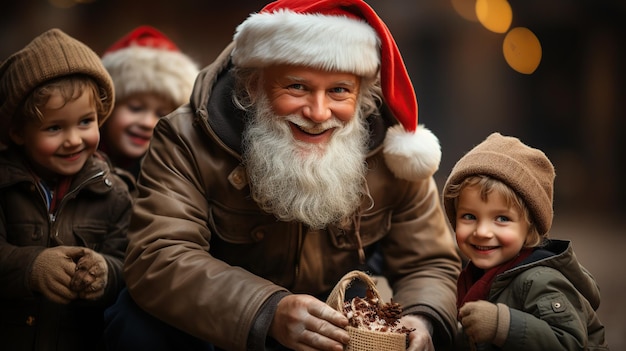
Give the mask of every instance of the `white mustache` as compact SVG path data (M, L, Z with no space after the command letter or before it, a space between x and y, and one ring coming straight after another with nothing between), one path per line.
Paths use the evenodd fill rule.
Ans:
M329 129L336 128L340 128L344 126L343 122L334 116L327 120L322 123L316 123L308 119L302 117L298 115L289 115L284 117L286 121L291 122L304 131L311 134L319 134Z

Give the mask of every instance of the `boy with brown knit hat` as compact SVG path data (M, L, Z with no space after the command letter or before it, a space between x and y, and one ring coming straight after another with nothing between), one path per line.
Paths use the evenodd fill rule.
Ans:
M111 76L115 87L116 95L115 107L112 112L111 116L101 128L102 138L100 147L109 157L114 165L131 173L134 179L138 175L141 160L148 149L154 129L160 118L168 114L180 106L188 102L198 70L196 63L181 51L175 43L163 33L150 26L143 25L136 28L118 40L107 49L102 57L103 64Z
M123 181L112 173L109 162L97 153L100 126L110 114L113 107L114 91L112 81L97 55L87 46L57 29L52 29L40 35L0 64L0 136L7 149L0 152L0 313L0 336L3 350L102 350L103 309L113 302L123 285L121 268L127 243L126 235L131 209L131 197Z
M608 350L604 328L596 313L600 300L599 289L593 277L577 260L569 241L547 239L553 216L553 186L555 175L554 166L542 151L529 147L516 138L494 133L458 160L443 188L443 200L447 216L455 230L458 247L469 261L458 279L457 304L459 308L460 334L457 341L459 350L475 349L486 350Z

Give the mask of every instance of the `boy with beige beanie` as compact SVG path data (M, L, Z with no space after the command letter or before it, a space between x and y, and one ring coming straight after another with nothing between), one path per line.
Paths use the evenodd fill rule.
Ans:
M447 216L455 231L458 247L469 261L458 279L457 303L459 310L460 332L457 339L457 350L531 350L535 351L572 350L609 350L605 340L605 330L596 313L600 300L599 289L593 277L577 260L569 241L547 239L553 217L553 188L555 173L553 165L542 151L529 147L516 138L494 133L458 160L443 188L443 201Z
M1 348L8 350L102 350L103 311L117 296L123 285L121 268L127 243L126 237L132 201L125 183L111 172L111 167L106 158L98 154L99 128L113 109L114 89L111 79L97 55L87 46L58 29L51 29L34 38L29 44L0 63L0 136L7 147L0 152L0 331Z

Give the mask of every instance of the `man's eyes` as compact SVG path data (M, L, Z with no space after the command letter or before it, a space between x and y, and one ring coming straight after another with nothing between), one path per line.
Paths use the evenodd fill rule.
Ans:
M336 94L346 93L350 91L347 88L343 87L337 87L330 90L333 93L338 93Z
M305 88L306 87L302 84L296 83L288 86L289 89L298 90L304 90Z

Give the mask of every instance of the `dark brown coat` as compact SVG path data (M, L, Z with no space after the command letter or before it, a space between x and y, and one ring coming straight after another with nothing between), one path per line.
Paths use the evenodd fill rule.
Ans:
M103 309L112 303L123 286L121 270L127 242L126 236L131 209L131 199L125 183L110 171L109 164L100 158L92 157L75 177L68 193L61 202L56 218L50 218L43 198L32 176L24 165L21 155L10 149L0 153L0 338L0 349L13 350L61 350L65 351L90 349L95 350L101 349ZM108 267L108 282L104 297L99 302L75 301L66 306L52 303L33 291L30 286L30 270L36 256L45 248L59 245L82 246L95 250L105 257Z

